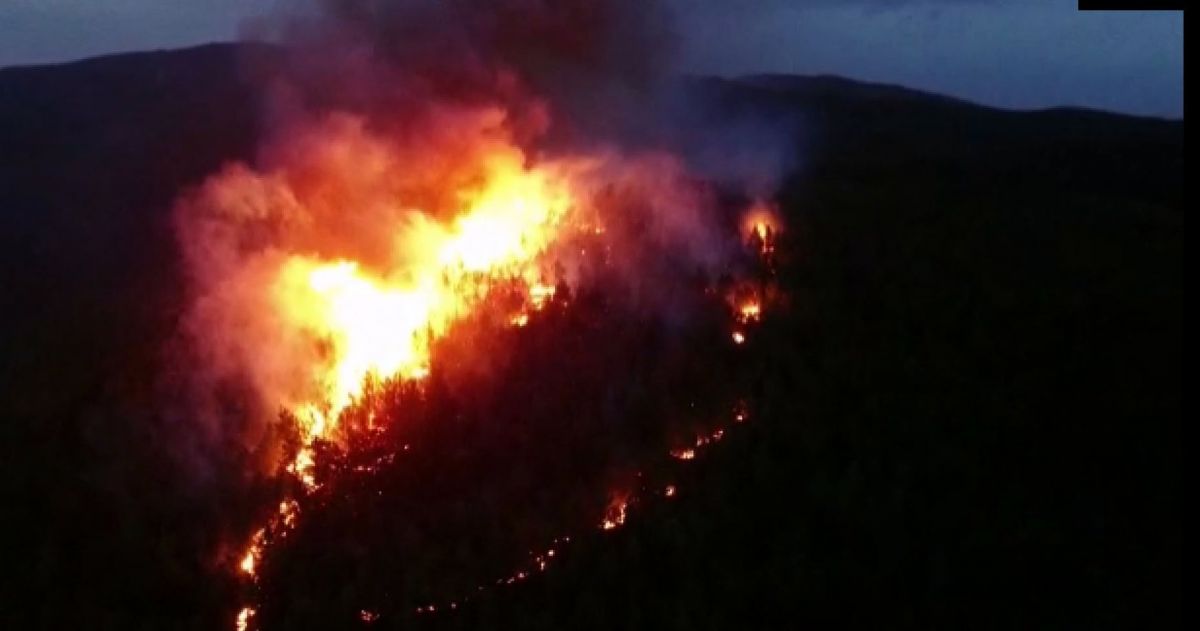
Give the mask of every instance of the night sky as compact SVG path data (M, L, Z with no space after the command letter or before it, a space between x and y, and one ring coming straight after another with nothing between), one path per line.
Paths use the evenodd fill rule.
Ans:
M679 16L680 69L687 72L729 75L763 72L841 75L858 79L906 85L998 106L1019 108L1076 105L1140 114L1181 117L1183 108L1183 21L1181 12L1077 12L1075 0L670 0ZM249 21L278 5L296 4L281 0L4 0L0 5L0 66L63 61L112 52L176 47L237 39Z

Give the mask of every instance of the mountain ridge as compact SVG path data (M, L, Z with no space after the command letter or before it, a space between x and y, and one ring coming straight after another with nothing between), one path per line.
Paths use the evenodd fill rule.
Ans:
M653 628L752 628L777 615L792 626L1129 628L1159 622L1181 627L1181 467L1184 175L1182 122L1077 110L1009 111L900 88L818 77L787 91L755 80L705 78L689 83L698 125L760 120L802 157L779 184L776 200L785 223L779 281L792 306L761 333L780 364L766 376L764 411L715 460L660 519L634 519L612 539L466 617L432 622L451 628ZM124 54L49 66L0 68L0 384L0 491L15 517L6 521L0 626L43 628L220 628L233 622L236 586L218 576L207 553L224 536L237 538L228 511L244 481L219 468L205 472L205 489L178 473L168 451L188 436L179 419L162 417L154 406L185 286L170 213L176 197L231 160L253 160L263 124L255 63L275 49L218 44L174 51ZM303 623L327 629L346 622L319 607ZM336 607L339 594L313 593L313 606Z

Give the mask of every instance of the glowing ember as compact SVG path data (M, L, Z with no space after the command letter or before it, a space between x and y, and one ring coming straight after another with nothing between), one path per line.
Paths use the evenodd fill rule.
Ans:
M257 562L261 555L263 543L266 533L265 529L259 529L253 536L247 551L240 562L239 567L243 573L253 576L256 571Z
M369 624L375 622L380 618L378 613L363 609L365 610L360 611L359 619L363 622Z
M740 307L738 314L739 316L739 320L744 323L757 322L761 315L761 308L759 304L755 302L748 302Z
M694 448L686 448L688 449L675 450L671 452L671 456L679 460L693 460L696 456L696 452Z
M739 345L743 344L746 340L745 334L740 331L734 331L731 336L734 343Z
M283 527L290 530L295 524L299 508L298 503L293 500L281 502L279 508L279 513Z
M664 496L670 498L675 496L677 491L676 487L673 485L667 485L664 490Z
M542 308L555 294L555 287L546 285L534 284L529 289L529 293L530 299L534 308Z
M739 401L734 409L734 423L745 423L749 418L748 406L745 401Z
M256 610L249 607L244 607L239 612L236 619L235 627L237 631L248 631L251 617L252 618L256 615Z
M626 499L616 499L610 506L605 517L601 523L602 530L612 530L624 524L626 519L628 503Z

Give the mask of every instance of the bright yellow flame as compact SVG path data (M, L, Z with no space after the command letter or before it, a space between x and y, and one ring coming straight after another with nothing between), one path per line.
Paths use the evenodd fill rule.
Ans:
M240 564L240 568L245 574L253 575L255 571L255 564L256 550L252 549L247 552Z
M242 572L250 576L256 575L257 562L261 555L263 542L265 535L265 529L259 529L253 536L249 546L239 565Z
M550 285L538 284L532 284L529 289L530 300L535 308L542 308L555 294L555 287Z
M281 271L276 295L285 318L328 344L330 356L316 365L314 378L323 388L324 400L300 402L301 416L309 416L309 434L318 436L328 432L337 415L361 391L362 383L368 374L411 376L427 365L429 326L441 298L432 282L410 288L391 286L362 272L355 262L319 263L295 257ZM328 416L319 411L329 407Z
M770 203L759 201L751 206L745 214L742 223L742 232L746 239L754 238L758 240L761 255L773 252L775 239L781 229L781 224L777 210Z
M429 374L431 343L484 298L491 281L514 279L524 282L530 308L541 309L555 294L555 286L542 283L538 260L551 244L572 206L566 185L537 170L528 170L518 161L502 156L490 162L489 179L480 190L460 192L465 210L445 226L426 219L395 238L403 263L390 270L369 270L353 260L324 260L310 255L291 255L280 267L270 294L282 325L314 341L309 392L286 402L300 424L302 444L285 469L309 489L316 489L314 442L332 436L342 412L360 396L367 377L421 379ZM264 551L267 527L256 531L238 567L253 580ZM268 525L272 532L285 533L294 527L299 505L292 499L282 502ZM238 627L243 628L254 610L245 608L239 616ZM519 327L528 322L528 313L519 313L510 322Z
M460 193L465 210L446 225L427 220L395 238L404 263L391 271L368 270L355 262L294 255L281 268L274 287L274 298L281 320L315 340L317 349L311 376L313 393L287 403L300 420L304 445L288 470L313 487L311 442L332 435L341 412L360 395L366 377L420 379L429 373L431 343L486 296L489 284L502 279L516 279L525 283L529 305L538 310L554 296L555 286L541 283L539 260L553 241L573 204L566 185L546 172L527 168L512 159L497 159L491 162L490 178L480 190ZM528 313L519 313L510 322L520 327L528 322Z
M279 514L283 528L291 530L295 525L299 509L298 503L294 500L288 500L280 502L279 510Z
M244 607L238 613L236 621L236 631L248 631L250 619L256 614L256 610L250 607Z

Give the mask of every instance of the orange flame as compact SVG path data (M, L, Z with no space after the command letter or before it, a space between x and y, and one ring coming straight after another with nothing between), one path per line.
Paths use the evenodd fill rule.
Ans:
M490 290L499 284L523 290L526 306L510 318L519 327L554 298L556 281L547 255L572 223L578 206L575 177L589 168L596 159L576 158L533 164L508 135L502 113L487 109L447 117L424 144L369 133L362 120L344 114L311 126L283 143L280 165L258 172L243 166L229 167L180 204L180 233L197 292L188 322L211 369L251 380L265 410L288 408L299 427L300 447L284 468L310 489L316 488L314 442L337 439L340 413L361 397L366 378L423 380L430 372L432 344L486 300ZM243 571L253 575L253 554L242 563ZM592 232L595 226L576 221L575 228Z
M623 497L616 497L612 502L608 508L605 516L601 523L602 530L612 530L620 526L624 525L627 516L628 500Z
M743 238L757 243L761 254L771 254L774 250L776 237L781 230L782 224L777 211L771 204L763 201L757 201L746 212L742 220L742 230Z
M545 252L570 209L571 199L564 182L554 180L548 172L522 167L511 157L494 159L482 189L469 195L466 208L448 226L423 220L410 234L400 235L397 241L419 256L410 257L403 268L379 272L366 270L357 262L346 260L327 261L300 255L289 258L280 269L273 291L276 309L284 325L326 343L328 355L313 368L312 381L321 386L314 398L292 401L308 440L330 435L340 413L359 395L366 376L419 379L428 374L431 343L485 296L490 282L509 277L525 281L530 305L539 309L554 295L554 287L541 283L538 257ZM297 460L296 469L301 475L310 468L310 463ZM529 315L520 313L514 323L525 324Z
M761 316L761 306L756 302L748 302L740 306L738 313L738 318L741 322L746 323L755 322L759 320Z
M552 159L529 156L517 143L500 108L459 109L438 107L420 134L384 135L355 114L337 114L306 122L268 148L264 166L230 165L178 204L176 220L193 294L184 327L194 341L205 384L235 380L250 387L259 418L266 423L283 406L300 442L283 462L262 463L295 478L309 493L318 488L318 441L343 442L342 413L364 396L364 384L372 380L424 380L430 373L435 344L484 306L497 287L522 299L506 316L509 326L521 327L558 297L557 288L586 251L574 239L605 240L600 250L688 243L683 254L703 258L708 222L704 203L678 161L666 155L618 156L605 151ZM257 582L267 548L294 528L300 506L291 495L254 532L235 565L248 580ZM600 221L604 205L627 199L646 211L647 227L634 236L619 223L607 227ZM624 506L605 519L610 529L624 522ZM246 625L254 610L245 609L237 624Z
M244 607L239 612L236 619L235 627L237 631L248 631L250 620L256 615L256 610L250 607Z
M672 451L671 456L680 460L693 460L696 456L696 452L694 448L687 448Z

